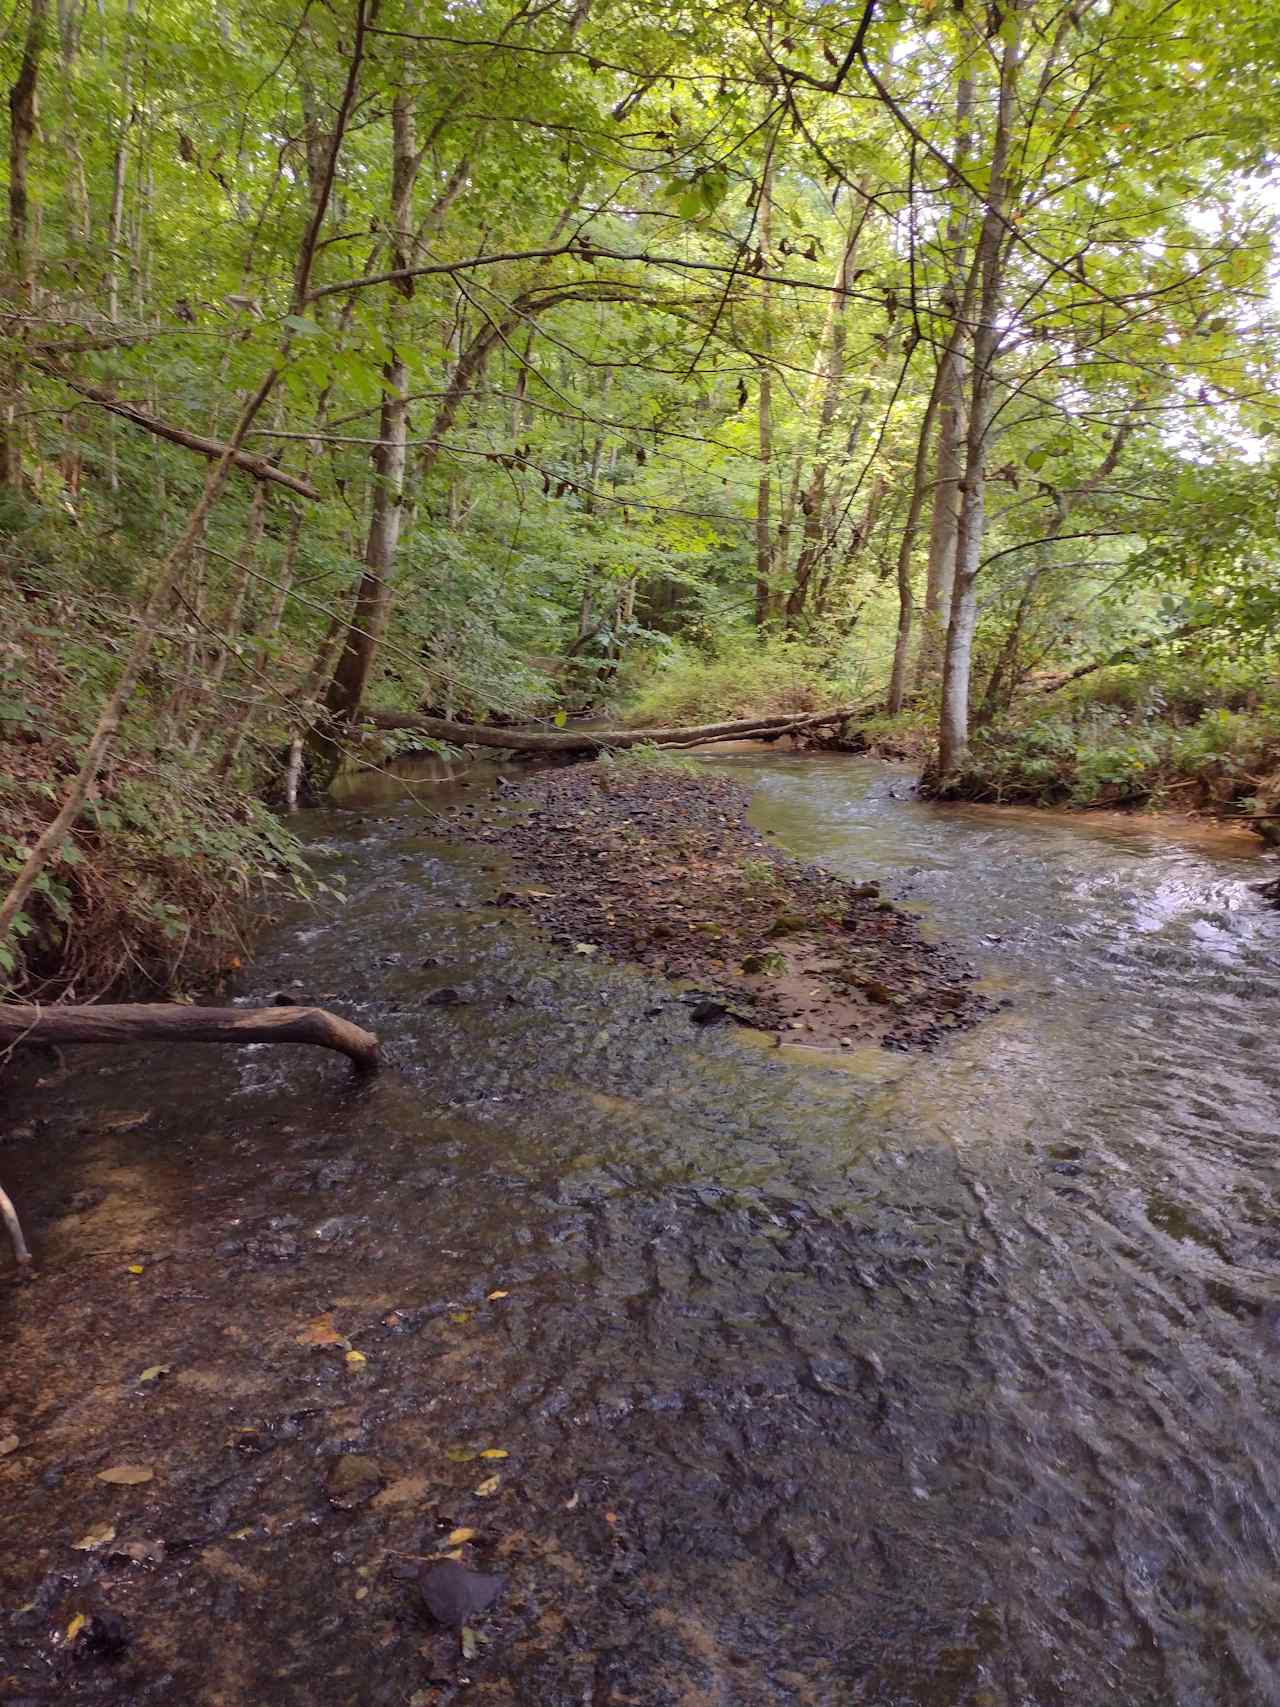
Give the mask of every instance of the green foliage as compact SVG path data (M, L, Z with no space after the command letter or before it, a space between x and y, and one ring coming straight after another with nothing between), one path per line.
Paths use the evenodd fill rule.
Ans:
M274 812L218 775L218 749L193 751L164 738L160 708L142 698L75 830L37 880L26 912L19 915L0 967L8 992L45 1001L68 991L83 999L113 993L168 993L215 983L240 959L246 928L268 892L307 900L335 892L310 871L300 844ZM86 689L108 669L114 638L109 631L95 639L77 638L59 629L56 609L28 604L26 625L9 629L8 677L28 716L0 736L0 888L15 876L56 805L54 778L69 773L84 742L94 694Z
M1010 719L979 733L953 792L972 798L1076 806L1208 808L1227 811L1243 809L1264 776L1280 767L1280 685L1263 674L1230 667L1217 671L1200 661L1162 674L1156 666L1121 666L1076 687L1050 714L1036 714L1025 703Z
M678 642L667 649L627 706L627 721L642 727L662 727L821 711L849 703L859 686L850 668L813 643L782 638L762 643L744 631L721 639L709 652Z
M606 768L658 770L693 775L699 774L700 767L696 759L686 754L661 747L649 742L641 742L632 746L606 750L600 754L597 763Z

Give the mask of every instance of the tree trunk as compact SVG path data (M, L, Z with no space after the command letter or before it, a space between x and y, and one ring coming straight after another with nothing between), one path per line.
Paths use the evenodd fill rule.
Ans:
M769 364L771 349L770 289L767 278L761 283L761 359L758 365L758 473L755 521L756 562L755 623L758 630L763 630L769 623L772 601L773 539L771 519L772 447L772 376ZM772 218L771 182L772 168L771 154L766 159L762 175L758 209L760 251L767 259L771 240Z
M894 655L886 706L889 715L894 716L901 712L906 695L914 603L911 573L914 548L928 487L929 455L933 434L933 425L946 379L947 365L958 335L954 334L936 367L934 381L919 429L910 497L896 560L896 576L899 606Z
M1024 631L1038 585L1048 565L1042 561L1028 576L1021 592L1014 616L989 677L975 721L980 727L988 724L1011 703L1017 680L1016 665Z
M370 525L347 638L326 697L326 713L331 723L349 723L359 708L386 622L403 519L409 412L407 366L400 348L407 332L404 302L413 289L411 282L390 289L387 334L391 355L384 369L385 394L380 413L378 441L372 454L374 479ZM416 244L403 236L411 230L411 203L422 157L417 146L414 96L403 88L396 91L392 107L393 165L388 229L394 234L393 268L408 267L416 254Z
M840 403L844 374L844 358L847 339L846 312L855 256L866 216L858 215L850 227L836 274L823 332L821 394L810 477L799 502L804 518L802 541L785 610L787 629L796 628L807 604L813 574L825 550L829 548L827 482L830 465L832 431ZM792 517L789 512L780 531L778 562L785 563L785 547L789 539ZM806 403L806 415L818 401L816 378ZM793 493L799 485L800 458L797 454Z
M37 125L39 72L46 28L48 0L28 0L28 24L18 73L9 93L10 134L9 141L9 231L11 272L21 301L29 308L34 298L35 272L34 250L32 245L28 174L31 148Z
M342 1052L362 1071L374 1070L379 1062L378 1037L320 1007L284 1006L256 1009L199 1007L176 1003L41 1007L0 1004L0 1046L7 1048L22 1044L181 1042L310 1044Z
M47 0L28 0L27 28L18 74L9 92L9 268L11 276L10 296L20 312L30 312L35 300L35 247L32 237L28 174L31 148L37 125L39 72L47 18ZM0 486L17 489L22 481L22 455L17 416L17 394L21 385L21 361L16 361L6 376L7 397L0 441Z
M980 279L977 325L975 329L965 461L957 535L955 576L944 667L939 739L939 770L944 779L965 762L969 740L969 702L973 640L977 617L977 580L985 528L985 487L987 442L991 423L1005 255L1005 207L1008 196L1007 178L1017 82L1021 59L1021 29L1025 0L1012 0L1005 21L1012 26L1004 40L986 206L974 262Z
M134 15L134 0L127 0L125 11L125 39L122 58L121 79L121 110L113 159L112 192L108 219L107 242L107 314L112 323L119 320L119 261L124 225L124 197L127 169L129 132L134 122L131 87L132 30Z
M940 359L937 453L935 463L925 607L915 671L916 680L939 673L942 664L953 589L959 512L959 492L966 432L962 367L963 344L968 332L968 315L961 306L969 294L973 271L965 262L965 239L969 221L964 205L956 204L948 222L946 241L951 253L951 279L942 300L954 318L952 334ZM958 85L956 112L956 157L962 164L969 150L974 87L972 74L963 75Z

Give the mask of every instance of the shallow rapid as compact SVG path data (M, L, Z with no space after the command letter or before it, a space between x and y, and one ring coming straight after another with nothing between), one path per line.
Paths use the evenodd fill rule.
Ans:
M481 1569L502 1567L511 1581L477 1671L491 1700L549 1707L885 1703L898 1707L1234 1707L1280 1700L1280 923L1250 888L1271 872L1246 840L1149 823L923 805L900 770L860 759L741 754L706 761L756 787L753 817L787 849L912 900L1009 1005L935 1053L813 1057L690 1026L687 1007L634 972L552 954L491 908L485 855L433 840L430 792L310 818L320 862L349 888L344 907L281 922L255 966L253 990L332 1000L386 1040L393 1069L358 1092L340 1088L335 1063L296 1051L146 1052L75 1077L41 1142L5 1148L5 1179L39 1230L48 1266L77 1261L87 1227L60 1219L68 1193L129 1170L130 1247L172 1248L227 1271L225 1293L201 1293L239 1357L289 1301L278 1357L292 1371L294 1327L329 1306L370 1360L355 1398L340 1366L301 1361L287 1402L270 1383L218 1386L228 1345L207 1336L199 1403L217 1410L214 1433L251 1426L278 1438L271 1477L233 1498L195 1453L158 1488L153 1523L213 1510L182 1570L155 1579L138 1620L183 1617L236 1533L260 1589L227 1604L238 1647L227 1699L402 1703L422 1683L421 1631L385 1558L430 1550L422 1525L482 1524ZM336 1440L421 1483L418 1506L330 1510L316 1468ZM459 1439L509 1449L498 1496L477 1501L475 1466L448 1457ZM181 1287L137 1332L150 1362L168 1354L155 1325L183 1307ZM111 1113L142 1098L150 1124L112 1130ZM177 1659L172 1684L137 1699L191 1699ZM24 1522L64 1521L52 1490ZM63 1344L94 1318L70 1305ZM447 985L463 1002L427 1005Z

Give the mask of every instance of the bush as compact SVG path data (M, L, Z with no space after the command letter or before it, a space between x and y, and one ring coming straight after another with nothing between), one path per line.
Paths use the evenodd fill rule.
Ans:
M264 888L305 896L326 887L313 881L296 838L236 777L220 774L237 702L212 707L205 740L193 750L169 737L157 685L154 694L141 687L75 829L41 876L7 943L0 945L0 993L28 1000L160 995L201 988L238 966L248 925ZM61 800L67 779L76 771L113 660L111 628L88 634L59 627L57 608L33 602L2 645L7 678L0 706L0 894L7 888ZM263 780L261 756L255 754L255 780Z
M713 651L702 651L680 642L673 643L634 687L622 716L632 726L665 727L823 711L847 703L860 691L849 670L827 650L797 641L774 639L762 642L756 636L738 634L719 642Z

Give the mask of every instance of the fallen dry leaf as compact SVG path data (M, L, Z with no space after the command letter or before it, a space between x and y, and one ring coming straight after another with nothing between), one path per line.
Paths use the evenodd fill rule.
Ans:
M474 1538L477 1532L474 1528L462 1527L452 1531L447 1539L451 1546L459 1546Z
M295 1341L298 1345L315 1347L338 1346L348 1347L349 1341L334 1328L331 1312L327 1312L314 1320L295 1336Z
M115 1525L107 1520L91 1527L85 1535L71 1545L74 1550L89 1551L115 1540L116 1532Z
M474 1449L463 1447L451 1447L446 1450L445 1456L449 1461L457 1463L465 1463L473 1461L479 1456L478 1452Z
M8 1455L17 1449L19 1442L19 1437L15 1432L0 1438L0 1456Z
M474 1493L480 1497L487 1497L495 1493L500 1485L501 1475L494 1475L483 1482L475 1488Z
M144 1265L135 1263L128 1265L127 1272L133 1275L142 1275L145 1271Z
M493 1460L499 1460L509 1458L509 1452L504 1449L489 1448L481 1451L479 1455L482 1459Z
M156 1381L171 1371L171 1364L158 1364L149 1367L142 1372L138 1378L140 1383L148 1383Z
M487 1295L487 1301L494 1301L509 1297L509 1292L505 1290L495 1290Z
M464 1626L461 1631L461 1652L464 1660L474 1660L478 1652L476 1634L470 1627Z
M345 1361L350 1368L357 1369L367 1364L366 1354L354 1348L347 1351Z
M98 1473L97 1479L114 1485L135 1486L150 1482L154 1476L154 1471L148 1466L125 1464L112 1467Z
M66 1635L67 1641L73 1641L87 1623L87 1617L82 1613L78 1613L72 1618L67 1627Z
M450 1320L458 1324L465 1324L470 1318L470 1313L465 1311L451 1313Z

